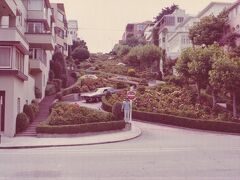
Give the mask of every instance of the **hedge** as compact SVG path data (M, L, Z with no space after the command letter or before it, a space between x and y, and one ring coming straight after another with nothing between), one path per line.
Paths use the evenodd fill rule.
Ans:
M196 129L206 130L217 131L233 133L240 133L240 123L231 122L213 121L209 120L209 121L206 120L196 119L165 114L137 111L133 111L132 116L136 119L147 121L154 122L171 125ZM103 97L102 100L102 108L106 111L110 112L112 111L112 107L107 101L105 97Z
M40 125L36 128L36 132L39 134L73 134L91 132L97 132L113 130L117 130L124 129L125 127L125 122L123 121L111 121L109 122L94 123L75 125L67 125L55 126L49 125L46 123L44 123Z

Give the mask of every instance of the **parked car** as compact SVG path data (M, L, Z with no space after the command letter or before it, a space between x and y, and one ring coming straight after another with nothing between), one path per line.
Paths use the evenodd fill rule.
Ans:
M126 64L124 63L119 63L116 65L121 66L126 66Z
M113 93L111 94L118 92L119 90L114 89L116 88L110 87L104 87L102 88L97 88L96 91L88 93L86 93L82 94L82 98L86 100L87 103L97 102L101 101L102 96L103 96L108 92Z

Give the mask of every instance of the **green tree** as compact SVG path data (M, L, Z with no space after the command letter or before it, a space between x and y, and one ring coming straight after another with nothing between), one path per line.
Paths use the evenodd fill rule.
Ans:
M237 93L240 93L239 86L240 88L240 75L239 77L240 71L240 60L231 58L227 55L216 58L216 60L213 64L213 68L210 72L210 84L216 88L223 89L231 94L232 98L233 106L233 115L235 119L237 116L237 106L236 97Z
M88 49L86 42L83 40L77 39L79 40L73 41L72 50L73 52L75 48L80 47L81 48Z
M227 23L228 19L227 12L226 14L225 11L218 16L217 17L213 15L207 16L203 18L189 29L189 37L192 41L194 45L201 45L205 44L207 46L215 43L216 42L220 42L225 33L226 29L228 29L228 25Z
M80 61L83 61L89 58L90 56L90 54L88 50L84 48L80 47L77 47L77 49L76 47L72 53L72 54L73 59L77 60L76 59Z
M222 48L216 44L203 48L201 47L189 48L183 51L181 55L176 64L176 69L180 75L187 82L189 78L193 80L196 84L198 94L198 98L200 101L201 93L201 89L205 89L209 85L209 71L212 70L212 65L215 57L220 57L224 55L224 52ZM211 86L210 86L212 90L213 96L213 107L215 107L216 101L216 89Z
M159 15L154 18L155 19L155 23L156 22L161 20L163 16L171 14L176 10L179 9L179 6L174 4L169 7L166 7L162 9L162 11L158 14Z
M141 69L143 69L152 65L154 61L159 61L161 57L161 48L154 45L145 45L143 46L138 46L131 49L126 58L130 64L135 64L139 65Z

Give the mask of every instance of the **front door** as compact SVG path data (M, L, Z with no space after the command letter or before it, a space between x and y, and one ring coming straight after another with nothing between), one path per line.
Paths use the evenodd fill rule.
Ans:
M1 126L0 131L4 131L4 127L5 113L5 91L0 91L0 128Z

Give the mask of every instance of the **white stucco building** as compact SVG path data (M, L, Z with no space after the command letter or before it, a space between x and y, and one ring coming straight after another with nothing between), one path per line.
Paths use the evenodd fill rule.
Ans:
M35 88L38 88L42 94L41 100L45 95L45 89L47 84L51 58L56 44L60 44L64 47L64 41L57 41L55 35L55 24L62 27L65 30L63 34L63 40L67 34L67 26L64 24L65 16L57 15L59 11L62 15L64 11L64 4L56 5L57 11L55 17L58 17L59 21L63 20L62 24L54 19L54 12L49 1L50 0L1 0L0 3L0 125L1 125L0 129L3 135L6 136L13 137L16 132L16 120L17 114L23 111L23 106L30 103L35 98ZM67 54L67 49L62 48L64 53Z
M198 13L196 17L191 16L187 17L182 23L175 27L172 34L171 35L168 39L168 43L167 52L168 57L175 59L180 55L182 50L188 47L192 47L192 43L188 36L189 30L192 26L202 18L206 16L212 15L216 16L224 10L231 6L231 3L213 2L211 2L208 6Z
M230 26L230 31L236 33L240 34L240 0L237 0L229 9L229 22L228 22ZM237 44L239 47L240 43L240 38L238 38L237 40Z
M77 41L78 37L78 21L76 20L69 20L68 23L68 35L71 36L73 41Z

